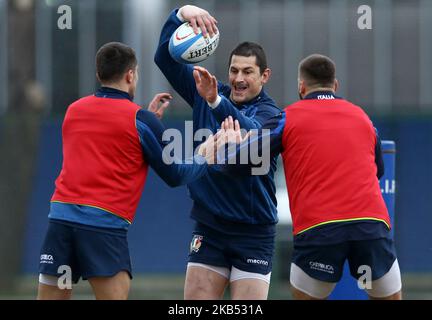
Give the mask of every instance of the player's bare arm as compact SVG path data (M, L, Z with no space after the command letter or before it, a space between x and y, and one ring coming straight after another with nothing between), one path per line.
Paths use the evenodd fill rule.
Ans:
M221 134L217 135L215 138L217 142L217 149L221 148L224 144L241 144L246 141L251 135L251 130L243 136L241 130L240 125L238 120L234 121L232 116L228 116L221 124L221 131L220 129Z

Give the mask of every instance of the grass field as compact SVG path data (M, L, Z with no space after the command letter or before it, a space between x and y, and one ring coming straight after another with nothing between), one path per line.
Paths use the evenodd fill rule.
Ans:
M184 275L155 275L148 276L138 275L133 278L129 299L137 300L183 300L183 294ZM404 299L432 300L432 274L427 273L423 274L405 274L402 276L403 286L403 295ZM7 300L11 299L22 300L32 300L36 298L37 284L37 276L24 276L17 280L16 290L12 293L0 293L0 300ZM269 299L280 300L287 300L291 299L290 288L288 281L274 281L272 283L269 294ZM74 288L74 294L73 299L84 300L93 299L91 289L87 281L81 281Z

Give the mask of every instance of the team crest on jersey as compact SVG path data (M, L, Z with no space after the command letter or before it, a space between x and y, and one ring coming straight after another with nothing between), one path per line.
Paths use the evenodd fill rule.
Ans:
M203 236L198 235L194 235L194 236L191 242L190 247L190 252L198 252L201 246L202 242Z

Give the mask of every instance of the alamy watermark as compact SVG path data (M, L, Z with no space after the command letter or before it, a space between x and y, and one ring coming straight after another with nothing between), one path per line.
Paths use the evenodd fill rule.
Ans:
M366 5L362 5L358 7L357 12L360 16L357 21L357 25L358 29L363 30L371 30L372 28L372 10L370 6Z
M233 143L229 143L218 148L217 154L215 158L215 164L226 164L230 165L237 164L251 166L251 175L264 175L269 172L271 159L270 150L270 129L252 129L247 140L239 144ZM193 132L193 121L185 121L184 138L181 131L177 129L171 128L164 131L162 137L162 141L166 143L162 151L162 160L165 164L170 165L174 163L182 163L189 164L193 163L193 156L197 154L199 149L199 144L194 151L193 146L194 142L197 143L205 142L213 133L210 129L202 128ZM240 135L245 136L247 132L243 128Z
M362 275L358 278L357 284L359 289L372 289L372 270L370 266L368 265L362 265L358 267L357 273Z
M72 288L72 271L70 266L66 265L60 265L57 271L60 276L59 276L57 281L57 285L59 289L64 290L66 289L71 290Z
M372 30L372 8L368 5L360 5L357 9L357 14L361 15L357 18L357 25L358 29L363 30ZM66 5L62 5L58 7L57 12L60 15L57 21L57 27L61 30L72 30L72 10L70 6Z
M72 10L70 6L66 5L62 5L58 7L57 12L60 16L57 21L57 25L60 30L71 30L72 28Z

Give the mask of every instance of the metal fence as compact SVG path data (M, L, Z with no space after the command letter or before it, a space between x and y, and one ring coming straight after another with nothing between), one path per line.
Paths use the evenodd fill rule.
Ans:
M318 52L331 56L336 62L341 95L364 107L368 112L378 114L405 113L417 114L432 113L432 36L432 2L427 0L384 0L378 1L366 0L361 2L353 0L218 0L201 0L192 2L208 10L218 19L221 36L220 46L215 54L204 63L222 81L226 80L229 52L241 41L247 40L259 42L267 52L269 64L273 72L267 89L281 107L297 99L297 65L301 58L313 52ZM191 1L159 0L34 0L29 8L19 8L17 0L0 0L0 72L0 112L17 107L10 103L12 99L7 84L16 81L10 59L13 51L7 50L14 36L12 30L8 30L8 12L20 10L23 15L27 9L35 13L34 25L35 51L27 53L27 58L35 63L35 80L44 94L44 106L47 113L62 114L69 103L79 97L93 92L97 85L94 74L94 56L98 47L109 41L123 41L136 49L140 61L141 79L137 94L137 103L146 104L156 92L171 89L153 62L153 57L162 25L171 10ZM56 24L61 14L57 11L60 5L69 5L72 10L72 30L60 30ZM359 29L358 22L361 16L360 5L370 5L372 17L371 29ZM180 107L169 111L173 114L187 111L183 100L179 99L175 103ZM21 41L32 41L31 35Z

